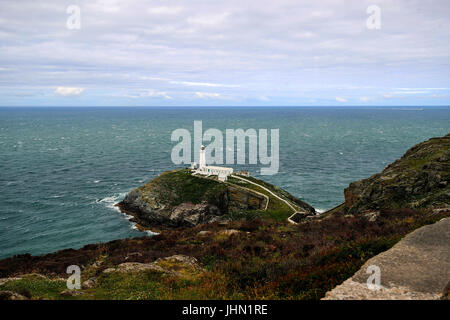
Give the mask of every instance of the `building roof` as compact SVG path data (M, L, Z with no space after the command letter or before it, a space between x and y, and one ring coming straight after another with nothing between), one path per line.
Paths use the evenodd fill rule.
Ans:
M226 171L230 170L233 170L233 168L228 167L212 166L206 166L202 168L206 169L221 170L225 170L223 171L228 170Z

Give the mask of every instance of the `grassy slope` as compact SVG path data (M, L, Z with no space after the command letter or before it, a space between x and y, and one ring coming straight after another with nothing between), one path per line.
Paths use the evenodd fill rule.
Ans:
M232 177L228 178L228 182L238 186L241 186L258 192L264 194L269 197L269 203L266 211L260 210L253 212L249 212L243 213L246 215L262 217L271 218L277 220L284 220L288 218L293 213L292 209L283 202L276 198L265 190L259 187L254 185ZM279 194L275 189L274 194ZM261 183L257 179L256 183ZM283 197L281 194L278 196ZM267 187L266 185L263 186Z
M196 204L206 200L207 201L214 201L216 196L226 191L226 186L216 181L209 179L204 179L192 175L189 170L177 170L165 172L160 175L147 184L138 188L145 199L150 192L154 190L158 190L160 195L173 206L179 205L184 202L190 202Z
M288 192L276 186L259 179L249 176L251 177L244 177L247 179L251 181L259 184L265 187L281 197L282 198L288 200L290 203L300 207L304 206L313 209L313 208L301 200L296 197L292 195Z

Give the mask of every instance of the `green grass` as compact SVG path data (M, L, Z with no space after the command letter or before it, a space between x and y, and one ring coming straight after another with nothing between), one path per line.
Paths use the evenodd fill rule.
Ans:
M225 278L220 275L215 275L209 272L205 272L194 277L187 279L169 275L154 271L143 271L135 273L127 273L115 272L104 274L98 278L97 283L95 287L87 290L83 290L83 294L74 298L84 300L92 299L109 300L152 300L185 299L193 300L204 299L224 299L228 297L233 297L241 300L243 296L237 293L230 292L224 284Z
M287 200L292 204L295 206L306 206L308 205L301 200L287 192L287 191L280 188L276 186L259 179L249 176L251 177L243 177L248 180L256 183L268 189L282 198Z
M228 180L229 183L250 189L258 192L264 194L269 197L269 203L266 211L262 210L255 210L254 214L260 216L274 219L275 220L284 220L293 214L293 210L282 201L281 201L265 190L260 187L232 177L231 176ZM275 190L270 190L276 194L279 193ZM254 179L257 184L261 181ZM284 198L283 195L278 195L282 198Z
M427 142L426 143L426 144L431 145L437 145L438 148L429 153L424 155L423 157L416 159L408 159L404 160L406 165L409 169L415 170L419 170L423 168L423 166L430 163L444 154L449 152L450 146L445 144L442 139L433 139Z
M169 194L171 198L163 199L169 202L171 206L176 206L185 202L189 202L197 204L203 201L207 201L211 203L217 202L221 195L226 192L226 187L224 184L212 179L207 179L195 176L192 175L189 169L185 169L181 170L171 171L162 174L147 184L139 188L142 194L144 199L146 199L146 194L152 190L160 190L159 194L163 197Z
M47 279L37 276L30 275L22 279L10 281L0 287L0 291L6 290L9 291L13 291L28 297L32 299L47 299L51 300L56 299L61 299L60 292L68 288L66 286L66 281L57 280L53 280Z
M98 299L119 300L128 299L136 300L149 299L156 299L161 296L163 288L162 275L161 273L148 271L150 272L128 273L124 273L116 272L105 274L98 278L98 282L95 287L86 291L86 295L83 296L82 299L89 299L93 298Z

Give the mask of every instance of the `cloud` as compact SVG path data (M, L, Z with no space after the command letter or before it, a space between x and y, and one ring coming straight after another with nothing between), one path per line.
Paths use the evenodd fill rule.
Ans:
M183 7L175 6L160 6L156 7L153 7L148 9L148 13L154 15L174 15L180 13L183 9Z
M425 94L430 92L426 90L420 90L418 91L396 91L392 93L395 94L401 94L399 95L408 94Z
M173 99L172 97L167 94L167 92L151 90L149 90L142 95L144 97L162 97L166 99Z
M216 83L199 82L181 81L171 81L172 84L181 84L187 86L198 86L211 87L215 87L234 88L239 87L239 85L218 84Z
M335 100L339 102L344 103L348 101L346 98L338 97L336 97Z
M450 98L450 94L432 94L431 97L434 98L446 98L446 99Z
M170 79L159 77L144 76L140 76L139 79L142 80L146 80L163 81L167 81Z
M450 2L446 0L423 1L417 0L402 1L380 0L382 15L382 30L367 30L366 25L368 1L348 0L345 5L335 0L309 1L305 0L251 1L243 5L241 0L214 1L206 0L173 1L161 0L148 1L130 0L76 0L81 9L81 30L69 30L66 26L68 4L64 1L45 1L45 6L36 1L1 0L0 5L0 20L3 26L14 26L0 29L0 105L61 105L63 95L75 95L76 91L58 90L49 95L41 94L58 85L85 88L77 102L84 105L125 105L129 100L111 99L125 94L141 101L130 101L130 106L140 102L153 105L193 104L203 103L213 105L282 105L310 104L361 105L360 97L374 97L367 103L435 104L448 105L450 74L450 42L442 39L450 39ZM35 97L13 98L11 92L33 92ZM395 99L381 99L383 93L393 95ZM271 100L259 99L267 95ZM431 98L435 92L440 98Z
M64 96L76 96L81 94L84 90L83 88L71 87L57 87L55 91L53 92L57 95Z
M205 99L216 99L223 98L221 94L217 93L198 92L197 92L195 92L195 94L198 98Z
M191 24L199 26L210 27L222 24L230 15L229 11L219 14L213 14L197 16L191 17L187 20L189 24Z
M143 90L143 92L141 92L134 94L127 94L121 95L124 97L137 99L142 98L162 98L170 100L173 99L167 92L162 91L158 91L151 89L146 89L148 90Z
M419 91L424 90L428 91L439 90L450 90L450 88L442 87L440 88L398 88L398 90L407 91Z

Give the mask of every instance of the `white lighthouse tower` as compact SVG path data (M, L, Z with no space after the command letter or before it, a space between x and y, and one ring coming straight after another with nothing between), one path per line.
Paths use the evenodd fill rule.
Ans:
M199 167L193 171L193 174L198 174L208 176L217 176L218 181L226 181L228 176L232 174L233 172L233 168L229 168L216 166L207 166L206 161L206 153L205 148L202 144L199 156ZM193 164L193 169L195 166L195 164Z
M204 169L202 168L206 167L206 154L204 145L201 146L199 161L199 169Z

